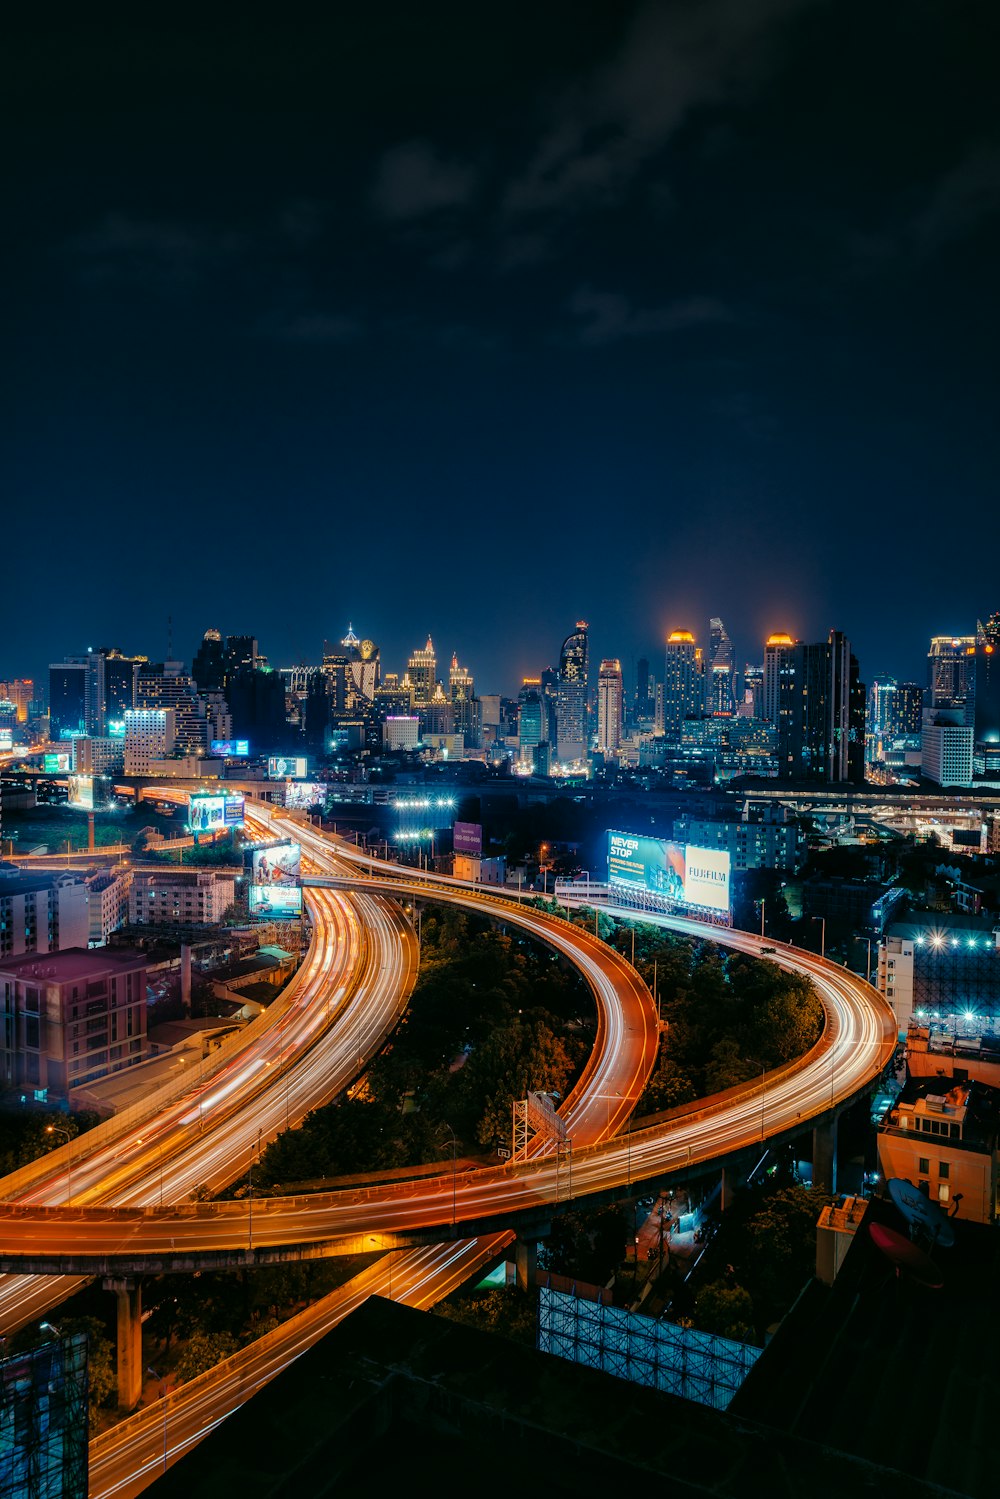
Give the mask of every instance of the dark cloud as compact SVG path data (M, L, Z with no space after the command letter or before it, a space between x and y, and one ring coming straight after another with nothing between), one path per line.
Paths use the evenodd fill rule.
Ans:
M918 252L927 255L934 253L947 243L964 237L976 229L984 220L1000 212L1000 144L978 144L937 183L924 207L912 223L912 233Z
M221 230L202 225L168 220L141 219L120 211L112 211L90 227L69 238L64 247L85 277L95 279L122 279L178 285L195 282L205 274L231 261L246 250L249 240L244 233L231 229Z
M621 340L671 334L688 329L715 325L732 321L732 312L716 298L701 296L684 298L658 307L634 307L623 293L599 292L583 286L574 296L570 305L573 316L578 320L577 341L583 345L595 347Z
M412 140L393 147L381 158L372 192L372 200L378 213L389 222L405 222L468 206L476 190L478 174L472 166L442 156L426 140Z
M364 334L364 324L357 318L345 314L314 311L307 311L270 318L264 325L265 334L281 342L306 345L342 345L354 342Z

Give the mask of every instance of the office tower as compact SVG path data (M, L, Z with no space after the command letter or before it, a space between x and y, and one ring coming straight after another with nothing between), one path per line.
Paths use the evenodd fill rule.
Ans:
M995 613L984 622L978 620L975 650L974 707L973 716L974 738L974 778L988 782L1000 780L1000 613Z
M735 654L733 644L722 620L714 616L710 621L710 633L706 675L707 711L714 715L729 715L734 710Z
M14 704L16 712L16 720L18 724L24 724L28 720L31 703L34 697L34 682L30 679L12 679L0 684L0 696Z
M900 682L897 687L896 698L896 713L895 732L897 737L919 736L921 731L924 690L919 684L911 682Z
M109 722L121 722L126 711L135 707L138 673L147 663L146 656L129 656L114 648L102 648L100 653L103 659L103 696L100 728L93 732L106 733Z
M436 680L436 657L431 637L428 636L426 646L413 652L408 660L407 669L414 707L420 707L430 702L433 696Z
M598 678L598 727L597 746L607 757L616 757L620 750L622 735L623 682L621 663L617 658L601 660Z
M841 631L832 630L826 642L795 646L797 679L792 722L791 758L786 771L782 764L778 773L831 783L864 783L865 695L856 658L852 655L849 642Z
M677 629L669 634L666 641L663 692L663 731L670 737L679 738L684 719L699 716L704 706L703 681L699 673L699 654L694 635L689 630Z
M794 664L794 655L796 643L790 635L784 632L771 633L765 643L763 674L763 718L777 727L780 720L783 700L789 692L787 678L789 663Z
M218 692L224 690L227 670L227 655L220 632L214 628L209 628L205 633L200 646L192 661L192 675L199 692Z
M943 787L970 788L973 783L974 759L974 728L964 722L965 713L964 704L954 708L929 706L924 711L921 738L921 773L923 777Z
M564 639L560 654L559 678L556 694L557 759L563 762L581 761L587 759L587 710L589 655L588 622L578 621L575 630Z
M473 676L469 670L458 663L457 653L453 653L449 673L449 691L454 713L454 732L462 734L465 748L478 748L481 740L481 720L478 701L475 696Z
M57 741L64 732L86 731L89 681L89 670L87 657L69 657L61 662L49 664L49 698L50 738Z
M429 701L422 706L419 714L422 735L449 736L454 733L454 710L450 699L445 692L441 682L435 684Z
M124 774L129 775L149 775L152 762L169 758L173 753L175 746L175 715L172 707L128 709L124 716L125 728L124 751Z
M764 718L764 670L762 665L749 663L745 666L743 677L744 688L739 710L741 717Z
M288 734L286 721L284 680L278 671L264 665L264 658L258 654L256 668L245 664L227 680L226 695L231 717L233 737L248 739L254 754L279 752L285 745Z
M543 742L543 716L541 686L541 678L524 678L518 697L517 716L517 734L519 759L527 763L534 764L534 751L539 744Z
M380 664L380 650L370 639L359 640L349 623L348 632L341 643L345 655L346 671L347 709L351 711L362 711L373 703L379 682Z
M938 636L931 639L928 657L928 677L929 699L927 706L933 708L951 708L968 705L971 715L976 657L976 636Z
M652 719L654 711L653 688L650 672L650 664L648 658L639 658L636 664L635 694L633 699L631 720L634 725L647 723Z
M136 680L136 707L149 710L170 709L173 713L174 735L174 749L182 755L205 755L208 747L208 728L203 706L196 695L193 680L183 670L183 663L176 661L166 661L162 663L146 663L138 668ZM249 737L241 732L239 737Z
M226 674L226 685L229 678L244 670L255 670L260 663L257 638L250 636L231 635L226 637L225 652Z
M885 747L896 737L898 683L894 677L876 673L869 689L866 719L865 754L866 764L877 764L885 759Z

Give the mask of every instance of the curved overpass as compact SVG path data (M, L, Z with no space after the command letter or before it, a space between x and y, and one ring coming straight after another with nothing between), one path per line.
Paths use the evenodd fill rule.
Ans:
M607 1191L639 1178L673 1172L732 1154L777 1133L797 1130L856 1093L882 1070L895 1046L895 1021L883 999L858 977L808 953L789 948L779 953L781 965L813 979L829 1022L820 1043L804 1058L734 1096L706 1101L698 1112L621 1137L599 1140L613 1132L608 1079L622 1050L643 1055L643 1041L624 1027L604 1050L608 1071L599 1062L589 1069L561 1111L574 1141L571 1161L543 1154L520 1165L481 1169L454 1179L449 1171L425 1180L359 1185L304 1198L269 1199L258 1203L255 1223L242 1203L205 1204L196 1209L78 1210L69 1220L65 1209L7 1208L0 1218L0 1265L74 1265L97 1272L126 1268L168 1268L203 1254L211 1264L360 1251L374 1235L382 1248L449 1230L490 1231L519 1213L548 1209L564 1199ZM592 982L614 982L601 963L629 967L603 944L560 919L525 910L482 894L392 878L365 883L387 894L423 894L464 908L491 912L576 955ZM675 918L662 918L664 925L759 955L760 941L748 934ZM623 1095L614 1116L627 1117L632 1100ZM597 1138L599 1143L580 1145L581 1137Z

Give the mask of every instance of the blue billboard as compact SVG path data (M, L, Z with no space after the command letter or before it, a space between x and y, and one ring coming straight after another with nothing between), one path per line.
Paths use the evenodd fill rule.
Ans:
M247 739L212 740L210 746L212 756L230 758L247 758L249 754L249 744Z

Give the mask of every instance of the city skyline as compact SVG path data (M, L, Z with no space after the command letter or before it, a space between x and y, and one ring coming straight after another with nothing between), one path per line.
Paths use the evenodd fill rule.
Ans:
M165 656L168 613L179 655L216 618L259 633L273 661L309 660L335 620L361 620L397 660L428 630L500 691L546 663L540 648L581 616L590 620L596 658L656 656L665 633L722 612L739 654L777 628L810 640L844 629L867 673L916 674L930 634L969 631L991 598L970 599L966 536L978 558L1000 541L996 360L1000 145L991 66L1000 27L995 7L837 6L818 0L709 0L658 4L557 3L483 15L454 4L328 16L298 28L247 16L237 46L223 20L136 17L101 30L72 14L58 32L26 15L12 29L5 111L19 151L3 257L11 304L6 321L5 552L37 565L6 568L0 637L7 672L38 669L67 649L84 617L92 639ZM10 649L28 633L33 646L25 666Z

